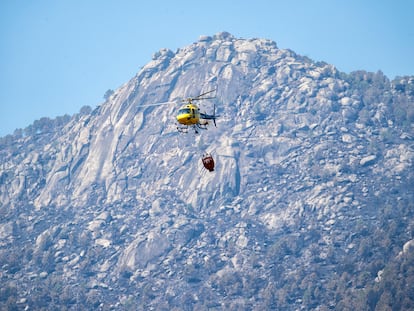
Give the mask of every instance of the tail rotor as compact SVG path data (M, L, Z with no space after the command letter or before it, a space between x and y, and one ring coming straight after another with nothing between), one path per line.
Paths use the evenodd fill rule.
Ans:
M215 104L214 102L213 109L213 122L215 126L216 127L217 127L216 122L215 106Z

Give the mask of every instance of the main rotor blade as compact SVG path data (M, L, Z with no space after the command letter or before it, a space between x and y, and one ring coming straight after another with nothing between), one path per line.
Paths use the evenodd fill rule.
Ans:
M138 107L142 107L157 106L166 105L176 103L172 101L168 101L170 102L166 102L156 103L148 104L138 105Z
M192 99L193 100L197 100L210 99L214 99L217 97L203 97L201 98L197 97Z
M217 90L216 89L212 89L214 90L208 91L199 95L194 98L195 99L197 99L205 95L213 92ZM207 99L206 97L205 99Z

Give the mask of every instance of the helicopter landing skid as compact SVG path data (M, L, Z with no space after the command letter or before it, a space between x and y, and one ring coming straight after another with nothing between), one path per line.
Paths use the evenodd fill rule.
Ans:
M200 133L199 132L198 129L207 130L207 126L205 125L200 124L199 124L192 125L192 126L196 134ZM177 130L181 133L188 133L188 130L189 126L177 126Z
M199 128L200 129L207 130L207 124L196 124L198 125L193 126Z
M188 126L183 127L177 126L177 128L178 132L183 133L188 133Z
M207 130L207 125L201 124L197 124L193 125L194 130L196 134L200 133L198 131L198 129Z

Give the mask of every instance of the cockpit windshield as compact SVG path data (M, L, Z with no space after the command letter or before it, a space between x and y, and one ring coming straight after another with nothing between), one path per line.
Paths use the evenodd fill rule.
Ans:
M189 108L183 108L179 110L178 113L179 114L187 114L191 113L191 109Z

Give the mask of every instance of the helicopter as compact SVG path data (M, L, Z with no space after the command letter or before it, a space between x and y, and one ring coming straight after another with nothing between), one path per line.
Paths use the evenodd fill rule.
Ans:
M219 116L215 114L215 103L213 106L213 114L209 114L201 112L200 109L193 101L197 101L207 99L214 99L216 96L206 96L206 95L216 91L216 88L207 92L201 94L195 97L191 97L180 101L185 104L179 108L176 117L178 123L177 127L177 131L187 133L189 126L193 128L196 134L198 134L200 129L206 129L211 119L216 127L216 120ZM171 104L171 102L164 102L162 103L157 103L153 104L141 105L141 107L150 106L155 106Z
M213 114L202 113L197 105L192 102L205 99L213 99L216 97L205 97L206 95L216 91L215 89L210 91L203 93L193 98L188 98L182 102L187 103L180 107L177 114L176 119L179 124L177 127L178 131L183 132L188 132L188 127L192 126L197 134L199 129L207 129L207 125L209 124L209 120L213 120L214 125L216 126L216 118L220 116L215 115L215 103L213 109Z

